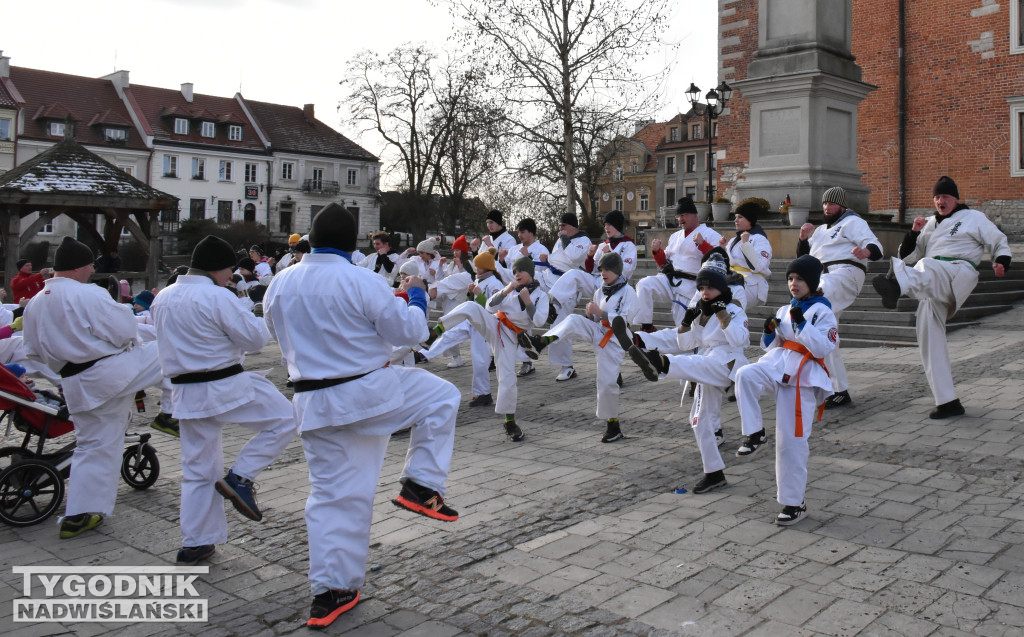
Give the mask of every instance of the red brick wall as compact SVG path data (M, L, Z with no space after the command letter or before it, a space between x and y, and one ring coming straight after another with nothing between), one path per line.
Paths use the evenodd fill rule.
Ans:
M723 80L730 84L738 80L746 78L748 65L758 45L757 28L758 0L726 0L721 3L719 22L719 81ZM731 197L738 173L749 163L749 105L742 97L738 91L734 91L732 100L728 103L728 112L719 117L718 136L718 147L726 150L726 157L718 163L716 191L722 196Z

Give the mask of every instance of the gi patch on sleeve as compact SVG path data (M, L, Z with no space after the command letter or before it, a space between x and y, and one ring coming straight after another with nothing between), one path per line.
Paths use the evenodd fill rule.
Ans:
M768 259L769 257L769 255L767 251L762 251L761 254L762 257Z
M834 343L837 342L838 336L838 332L836 328L831 328L828 334L828 337L830 341Z

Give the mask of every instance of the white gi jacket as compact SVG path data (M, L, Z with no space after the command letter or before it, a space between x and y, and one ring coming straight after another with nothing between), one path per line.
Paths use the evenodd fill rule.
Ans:
M537 279L545 289L550 289L563 273L583 268L592 242L584 233L578 233L570 239L568 245L563 246L562 237L557 237L548 259L547 263L550 267L543 265L537 265ZM558 269L561 273L555 272L554 269Z
M161 291L152 304L153 317L159 336L157 341L161 367L165 376L170 378L187 373L217 370L244 363L245 352L257 351L269 342L270 335L263 320L241 306L230 291L215 284L213 280L203 275L180 275L175 283ZM243 373L215 381L199 383L172 384L172 394L175 418L183 419L198 419L225 413L243 404L260 401L251 380Z
M694 243L693 238L697 233L701 234L704 240L715 246L719 244L721 237L719 233L703 224L699 224L688 236L682 228L671 235L667 245L663 248L666 258L675 270L695 275L699 271L703 254Z
M750 233L750 240L745 244L737 237L731 238L725 248L728 254L732 270L739 272L746 278L753 276L767 279L770 275L770 264L773 252L769 240L762 234Z
M371 252L360 262L352 262L377 273L391 286L398 275L399 268L407 260L403 256L396 253L389 253L385 256L393 265L392 271L388 273L384 266L377 267L378 252ZM303 259L308 258L308 254Z
M548 295L538 286L529 294L535 308L532 319L526 310L522 308L518 292L512 292L503 299L499 299L501 293L500 289L489 297L485 307L487 311L493 314L503 312L510 321L518 327L529 330L533 327L541 327L546 323L548 315Z
M428 337L426 314L395 295L386 282L370 270L354 266L343 257L334 254L312 253L274 278L264 300L264 316L271 334L278 340L292 380L332 379L368 374L357 380L318 391L297 393L294 401L303 431L352 423L391 411L405 400L404 394L394 390L400 381L394 369L384 367L389 360L393 346L413 347ZM309 316L309 321L282 320L285 316Z
M831 263L839 261L855 261L866 267L869 259L856 259L851 252L854 247L865 249L870 245L875 244L881 253L881 245L865 220L851 210L845 210L831 228L826 224L819 225L808 240L810 247L810 254L822 262L827 271Z
M506 230L501 233L497 238L491 237L489 233L483 236L491 239L491 246L496 247L499 253L502 250L507 250L511 251L516 244L516 239ZM481 237L480 251L486 251L489 246L483 239L485 237Z
M748 362L743 351L749 343L749 334L747 317L739 302L735 300L727 304L726 309L731 318L725 328L716 314L709 317L700 316L694 321L689 329L677 335L677 341L680 351L687 352L697 348L697 356L706 356L710 360L725 366L731 366L728 377L734 381L736 372Z
M802 327L794 326L790 316L791 305L781 306L775 316L781 320L772 338L768 335L763 335L761 343L767 353L758 361L759 365L770 364L774 372L774 381L795 386L797 382L797 375L803 356L799 353L782 347L782 343L787 340L793 341L805 347L815 359L823 359L838 346L838 332L836 319L828 304L817 302L804 310L805 321ZM819 388L827 394L832 394L832 386L830 378L822 366L812 361L808 361L801 370L800 383L803 388Z
M593 265L591 273L599 276L598 263L603 255L608 252L617 252L622 259L623 263L622 275L628 282L635 271L637 263L637 252L636 245L632 239L624 238L612 249L610 240L606 240L599 245L597 250L593 257ZM598 282L599 287L604 282Z
M512 267L515 261L523 256L521 249L524 247L522 243L518 243L508 252L503 263L496 261L497 268L502 277L506 282L512 279ZM536 264L541 262L540 255L550 255L549 250L539 241L535 240L531 245L526 247L530 257ZM544 266L536 266L541 269Z

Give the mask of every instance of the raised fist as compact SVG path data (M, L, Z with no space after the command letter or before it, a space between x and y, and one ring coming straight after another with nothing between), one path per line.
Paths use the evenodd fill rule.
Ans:
M768 335L773 334L776 330L779 324L779 319L773 316L766 319L764 325L763 330L764 334Z
M803 323L805 319L804 314L801 308L797 306L792 306L789 313L791 319L794 324L799 324Z
M700 316L701 312L700 308L696 306L688 308L684 315L682 322L682 326L690 327L695 319Z
M652 252L658 252L662 250L662 239L654 239L651 244L651 248Z
M800 227L799 238L801 240L806 240L810 238L814 231L815 227L812 223L805 223Z
M928 220L926 217L920 216L914 219L912 227L912 231L916 232L920 232L924 227Z

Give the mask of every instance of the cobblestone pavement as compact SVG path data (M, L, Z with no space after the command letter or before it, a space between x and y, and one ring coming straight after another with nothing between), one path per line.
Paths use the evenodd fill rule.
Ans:
M519 421L528 435L522 444L508 442L491 408L467 408L470 368L447 369L445 357L426 366L465 391L449 485L449 502L462 516L455 524L431 521L391 506L409 437L398 435L391 441L375 505L368 575L361 602L325 632L365 636L544 635L884 635L1024 635L1024 382L1024 306L950 335L955 381L968 415L945 421L928 421L931 401L915 348L845 350L854 405L827 413L811 437L807 519L788 529L770 524L776 512L773 453L763 451L745 460L734 457L741 430L734 402L723 408L728 487L706 495L674 494L675 487L691 488L700 476L700 461L674 382L648 383L626 360L621 418L626 440L602 445L603 423L595 419L594 362L589 347L575 347L578 379L555 384L556 369L543 364L520 384ZM209 624L12 624L12 600L22 593L13 565L168 565L181 541L177 525L180 468L177 439L155 434L163 474L147 492L121 485L116 514L94 531L72 540L57 540L56 517L28 529L0 528L0 632L7 636L56 634L261 635L304 632L309 596L303 508L308 489L305 463L298 440L258 479L265 521L248 522L229 509L231 541L219 548L199 590L211 600ZM276 344L249 358L248 368L272 367L280 362ZM227 429L224 448L230 462L248 436L241 429ZM285 371L278 365L269 376L283 388Z

